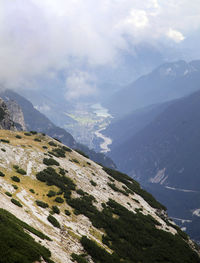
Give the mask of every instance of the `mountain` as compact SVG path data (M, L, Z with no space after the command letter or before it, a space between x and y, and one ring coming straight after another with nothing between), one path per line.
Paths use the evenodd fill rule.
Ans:
M11 115L7 106L5 102L0 98L0 129L17 130L17 129L14 122L13 121Z
M120 117L133 111L137 109L164 102L179 98L188 95L193 92L199 90L200 74L200 61L193 61L189 63L182 61L176 61L178 62L167 63L163 64L150 73L141 77L131 84L126 87L122 89L110 98L108 100L105 105L115 117Z
M45 133L52 137L59 139L63 143L75 149L79 149L86 152L89 157L96 162L112 168L116 167L112 160L108 157L101 153L97 153L94 151L89 149L88 147L81 144L77 143L71 134L64 129L57 126L53 123L43 114L33 107L32 103L26 99L15 92L10 90L6 90L0 93L0 97L3 98L9 110L13 120L17 120L19 124L22 128L26 128L29 131L35 131Z
M6 105L10 114L11 118L15 124L15 126L17 126L19 130L26 130L25 120L24 119L24 115L21 108L16 102L17 101L11 100L7 100Z
M153 120L138 132L121 145L117 146L110 155L117 164L119 169L127 173L134 178L136 178L161 201L168 207L170 216L185 220L184 227L192 228L190 231L196 234L193 237L200 241L200 233L199 228L200 222L199 217L200 183L200 161L200 120L199 116L200 108L200 90L191 95L174 101L162 112ZM187 220L191 221L188 227ZM191 225L194 219L195 225ZM195 228L198 222L198 228Z
M0 157L1 161L0 166L0 253L1 257L0 262L7 262L11 263L18 262L23 263L41 262L53 263L76 262L91 263L95 262L104 263L146 262L151 263L159 262L186 263L195 263L200 262L198 247L167 217L164 206L159 203L147 192L143 190L137 182L126 175L108 168L103 167L97 164L55 140L43 134L35 132L19 132L0 130ZM7 141L3 141L6 137Z
M144 108L138 109L122 118L118 119L114 119L107 128L102 131L103 134L112 139L112 143L109 147L112 153L117 146L121 145L126 142L130 138L141 130L148 124L153 120L170 105L171 102L167 102L165 103L148 106Z

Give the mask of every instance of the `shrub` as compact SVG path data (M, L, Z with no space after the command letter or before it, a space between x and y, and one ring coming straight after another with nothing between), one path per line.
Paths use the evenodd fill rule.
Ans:
M97 183L92 180L90 180L91 185L93 186L97 186Z
M22 175L26 175L26 171L24 169L20 168L16 169L16 172Z
M16 185L12 185L15 190L19 189L18 188L18 186Z
M60 211L58 207L56 206L52 206L52 209L53 213L60 214Z
M65 146L62 146L62 149L67 152L71 152L73 151L69 148Z
M50 206L48 204L42 201L38 200L35 201L37 205L43 208L47 208Z
M137 203L141 203L136 199L132 198L132 200L136 202Z
M23 137L19 135L14 136L18 139L21 139Z
M50 214L47 218L50 223L55 227L60 228L60 225L56 218L51 215Z
M11 179L16 182L20 182L20 178L16 176L12 176Z
M59 142L62 143L58 138L53 137L53 139L54 139Z
M41 142L41 139L37 138L35 138L34 141L39 142Z
M10 197L12 197L12 194L9 192L5 192L6 195Z
M4 173L0 171L0 177L5 177L5 174Z
M65 199L66 197L69 198L71 194L71 190L75 190L76 185L74 183L69 177L65 176L61 176L61 175L57 173L55 169L51 167L49 167L45 169L36 174L36 177L39 181L46 182L47 185L54 185L58 187L63 193L64 191L64 195Z
M1 139L0 141L6 143L10 143L10 141L5 139Z
M114 183L107 183L109 187L110 186L114 191L119 192L127 196L129 195L126 191L122 190L117 187L116 186Z
M19 207L23 207L21 203L17 200L13 198L12 197L11 202Z
M60 197L56 197L54 201L56 201L58 203L63 203L64 201L64 199Z
M75 163L79 163L80 162L76 159L74 157L71 161Z
M57 144L52 141L51 141L47 143L50 144L48 145L55 147L57 147Z
M3 148L1 148L1 151L5 152L7 151Z
M30 192L34 194L35 193L34 189L29 189Z
M31 133L27 132L25 132L24 135L27 136L31 136Z
M63 194L63 190L60 190L55 194L59 195Z
M42 146L43 149L48 149L48 147L46 146Z
M75 191L80 195L83 196L85 195L85 192L81 189L79 189Z
M17 165L13 165L14 170L15 169L18 169L20 167Z
M84 257L84 256L73 253L71 255L72 260L77 262L78 263L88 263L88 262Z
M59 173L64 176L66 172L65 171L63 168L59 168Z
M43 160L43 164L50 166L50 165L54 165L59 166L59 163L55 160L52 158L44 158Z
M116 181L112 178L110 177L109 177L107 178L112 182Z
M48 197L52 197L56 195L56 192L52 190L49 190L48 194L47 195Z
M61 148L55 148L50 152L48 153L51 154L57 157L61 157L64 158L65 156L65 151Z
M31 134L36 135L37 133L37 131L30 131Z
M65 215L70 216L71 214L69 210L65 210Z

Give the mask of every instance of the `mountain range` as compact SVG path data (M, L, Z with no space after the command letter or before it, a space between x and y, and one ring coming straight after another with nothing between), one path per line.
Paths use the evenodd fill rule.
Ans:
M176 222L180 225L194 238L199 241L200 240L199 223L200 225L199 214L200 187L199 189L200 177L199 178L200 169L199 163L200 143L200 124L199 120L200 104L200 91L196 91L190 95L162 104L155 105L140 109L111 125L107 132L112 137L112 133L115 134L111 151L109 155L123 172L127 173L132 177L138 180L146 189L152 193L163 203L168 207L169 215L175 218ZM192 80L189 87L191 92L194 89ZM195 78L194 82L195 90L198 86ZM124 139L119 139L121 135Z
M148 106L164 102L183 97L199 89L200 75L200 60L190 62L182 61L178 61L169 63L165 63L158 67L150 73L142 76L138 79L132 83L122 89L110 97L104 105L110 110L110 112L114 117L119 118L136 110L140 108L144 108Z

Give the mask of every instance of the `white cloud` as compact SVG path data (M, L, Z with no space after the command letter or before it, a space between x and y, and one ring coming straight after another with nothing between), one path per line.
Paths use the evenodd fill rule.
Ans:
M40 106L38 105L35 106L33 107L39 111L43 112L47 112L50 111L51 108L46 104L43 104L41 105Z
M176 30L173 30L171 27L167 33L167 36L171 39L175 41L177 43L178 43L184 40L185 38L182 33Z
M200 26L200 9L199 0L169 0L165 1L153 0L148 0L144 1L138 0L67 0L0 0L0 83L10 87L31 86L29 82L41 75L48 75L50 71L56 78L57 72L61 70L65 72L71 71L75 69L80 71L82 66L92 69L99 66L117 66L118 56L121 51L129 48L132 42L131 50L135 45L142 42L147 42L152 43L166 41L166 35L177 43L181 41L189 34ZM83 89L87 87L83 83Z
M149 20L148 21L147 13L143 10L132 9L130 13L130 15L124 22L124 23L133 27L133 28L135 27L141 29L141 28L145 28L148 24Z
M82 72L78 71L80 72L75 72L66 79L66 87L65 98L68 100L74 99L78 99L81 97L95 95L97 91L94 81L94 77L93 79L87 72Z

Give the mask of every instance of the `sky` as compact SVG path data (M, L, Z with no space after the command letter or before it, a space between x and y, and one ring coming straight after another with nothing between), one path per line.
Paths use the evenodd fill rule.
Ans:
M52 80L58 77L60 71L64 75L65 95L67 99L77 99L81 96L88 96L98 92L96 81L98 77L87 69L95 69L99 67L118 67L120 53L131 51L134 55L134 47L144 43L149 43L159 49L160 45L178 49L183 46L187 48L188 41L192 36L200 34L200 7L199 0L127 0L29 0L0 0L0 82L2 87L17 89L24 87L29 88L35 88L35 80L42 76ZM198 48L198 43L193 44L193 50Z

